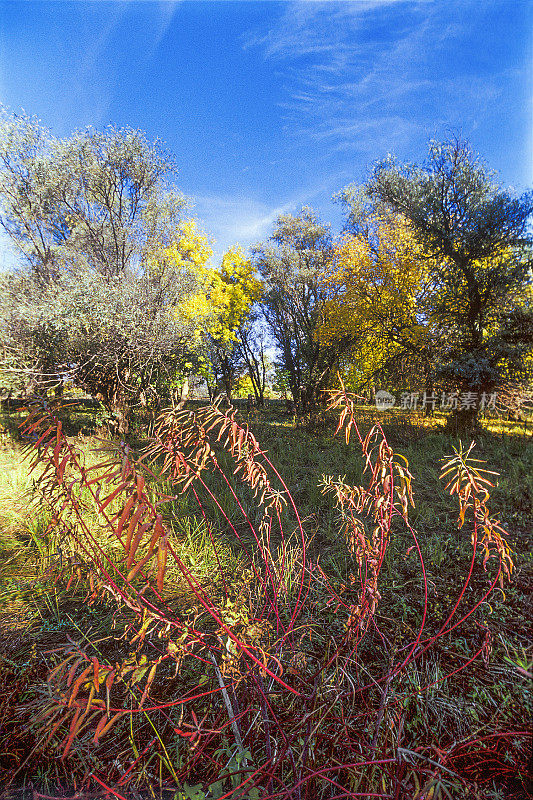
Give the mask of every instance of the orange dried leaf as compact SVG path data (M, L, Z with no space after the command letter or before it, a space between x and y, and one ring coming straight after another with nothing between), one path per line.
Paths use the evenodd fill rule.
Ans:
M77 668L83 659L82 657L78 657L74 664L70 668L68 677L67 682L67 687L70 687L74 678L75 673Z
M99 734L99 738L102 738L110 729L115 722L129 712L123 710L116 713L103 728Z
M157 580L157 586L159 594L163 590L167 556L167 538L165 534L159 541L159 544L157 558L158 563Z
M89 674L93 668L92 664L84 670L77 679L73 685L72 691L69 700L68 706L70 707L74 701L78 693L80 687Z
M107 713L104 713L98 722L94 735L93 740L94 743L97 744L102 731L108 720L108 716Z
M99 503L99 510L104 511L107 506L116 498L125 487L125 483L121 483L107 498Z
M62 762L67 756L82 720L79 719L81 712L81 708L77 708L75 713L70 726L69 733L61 758Z
M96 657L92 657L93 669L93 683L96 694L99 692L99 673L100 665Z
M136 495L132 495L128 500L121 515L117 528L117 537L121 535L124 525L130 514L136 499Z
M125 546L127 552L129 553L133 535L135 529L141 517L145 510L144 504L141 504L133 516L129 524L128 529Z
M131 569L135 555L137 551L141 541L145 533L150 527L152 523L146 523L139 526L138 530L133 539L128 556L126 563L126 568Z

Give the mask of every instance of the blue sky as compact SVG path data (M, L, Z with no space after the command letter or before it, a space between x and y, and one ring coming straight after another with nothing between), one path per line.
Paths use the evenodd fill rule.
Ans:
M402 160L423 161L428 137L465 136L499 174L501 182L520 191L533 184L531 120L533 3L522 0L361 0L338 2L235 0L167 2L82 2L0 0L0 101L14 111L35 115L59 137L86 126L133 126L163 140L178 164L177 186L194 201L194 213L215 241L217 255L236 242L245 246L269 236L277 214L311 204L338 231L342 223L341 210L330 197L348 183L364 181L372 162L392 152Z

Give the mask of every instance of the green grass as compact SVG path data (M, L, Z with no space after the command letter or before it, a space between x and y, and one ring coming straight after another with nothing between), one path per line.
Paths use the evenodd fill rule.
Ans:
M513 583L480 608L464 628L443 640L434 652L410 667L393 690L405 713L405 747L415 750L418 742L432 737L436 741L461 741L466 735L523 723L532 703L530 687L519 670L530 669L531 653L525 623L533 576L530 538L533 501L533 446L520 427L489 422L473 454L487 462L485 467L499 472L489 506L507 528L516 566ZM3 685L14 686L10 704L21 707L40 696L47 670L54 662L53 649L65 646L69 638L97 642L109 659L119 658L120 642L112 640L113 610L106 602L86 606L82 586L67 594L61 584L55 585L45 575L58 545L46 530L50 514L32 503L32 481L18 441L7 440L0 450L0 664ZM346 476L346 483L357 484L363 479L360 449L354 436L349 443L333 437L334 421L326 416L322 426L298 425L277 406L242 416L286 482L302 517L312 562L318 561L337 589L348 582L351 564L331 498L319 490L322 475ZM445 617L464 577L471 553L470 534L457 528L457 508L439 480L441 464L460 443L443 432L443 419L393 411L385 414L367 408L358 410L362 435L379 419L393 449L408 458L416 504L409 515L422 547L428 576L431 633ZM225 530L221 515L207 503L208 522L201 518L186 498L178 496L164 512L182 560L205 586L215 582L216 560L207 524L216 543L218 558L237 581L245 567ZM382 633L399 648L420 622L422 609L420 573L408 533L397 526L380 579L381 599L377 619ZM438 683L421 696L416 690L456 669L470 654L480 632L475 623L490 625L493 651L488 665L476 662L471 669ZM322 610L320 633L302 648L302 657L309 661L342 631L332 609ZM90 416L70 416L69 432L92 462L101 443L90 437ZM45 791L66 781L54 757L41 764L41 774L28 775ZM382 657L378 637L368 636L358 657L369 676ZM0 704L0 710L14 749L27 747L33 734L29 728L13 736L14 715ZM215 475L212 488L231 518L234 499L226 486ZM187 599L181 574L171 572L168 590L186 606ZM121 729L122 742L141 741L146 734L141 720L138 731ZM247 512L255 523L257 512L250 492L241 495ZM487 576L478 564L472 583L478 589L487 584ZM87 768L97 766L104 755L82 752ZM320 589L315 587L308 607L320 608ZM155 774L151 764L138 777L140 784ZM288 554L295 562L301 557L294 541ZM286 511L286 530L291 531L296 521ZM333 670L327 681L345 680ZM133 446L142 449L142 430ZM239 528L245 541L249 534L244 524ZM7 760L0 746L0 762ZM182 757L177 747L175 764ZM87 432L75 439L81 427ZM14 430L15 416L7 427ZM96 524L89 511L89 525ZM303 618L302 629L311 621Z

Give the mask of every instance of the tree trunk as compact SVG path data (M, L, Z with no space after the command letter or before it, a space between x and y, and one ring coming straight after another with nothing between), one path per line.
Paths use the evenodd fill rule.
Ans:
M131 410L126 398L125 393L122 386L117 386L113 395L112 401L110 405L110 409L117 419L117 432L122 436L127 436L130 430L130 420Z
M232 398L232 384L230 378L226 376L224 376L223 382L226 396L227 397L227 401L231 404Z
M179 400L177 404L177 408L178 410L182 409L185 405L187 401L189 393L189 381L187 377L185 377L182 384L179 394Z
M95 398L101 401L109 412L116 417L116 432L123 436L127 436L130 430L131 408L128 401L125 384L131 375L128 369L121 370L115 365L111 365L88 367L87 371L81 370L76 377L76 384Z
M472 408L456 409L451 412L448 417L446 427L446 432L453 435L461 437L477 435L481 428L479 420L479 411L477 406Z

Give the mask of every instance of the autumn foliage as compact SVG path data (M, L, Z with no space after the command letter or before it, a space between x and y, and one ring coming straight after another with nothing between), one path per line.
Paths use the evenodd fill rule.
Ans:
M90 463L66 435L53 407L34 406L23 428L36 485L52 513L50 526L62 544L47 573L50 581L82 596L89 606L112 609L112 629L102 641L86 631L55 652L45 691L24 709L35 737L33 751L10 775L15 783L23 765L52 751L65 769L65 785L128 798L142 776L159 789L201 798L424 797L431 787L463 790L474 781L502 778L523 766L527 730L502 730L459 743L422 741L408 747L403 734L413 692L408 676L426 663L442 639L472 618L494 590L510 579L514 564L502 524L489 513L491 479L466 453L460 451L443 466L443 477L459 505L459 527L473 542L470 568L444 620L432 619L423 548L408 516L417 496L407 460L392 450L379 424L363 436L356 422L354 400L343 387L329 395L329 406L341 414L336 432L358 440L363 461L363 483L351 486L344 478L324 478L322 490L334 498L350 567L348 581L342 582L309 556L310 539L291 494L259 442L231 408L224 412L217 406L162 413L153 437L139 456L126 443L103 442L97 463ZM393 542L407 535L411 540L405 552L416 555L420 599L415 628L384 628L378 612L385 599L381 576ZM190 560L176 526L180 514L196 520L210 561L207 568ZM442 683L491 655L491 629L475 621L481 634L469 657L450 663L435 682ZM475 597L471 588L480 550L482 554L483 587ZM493 760L485 778L475 767L481 750ZM435 684L429 681L414 692L420 699Z

